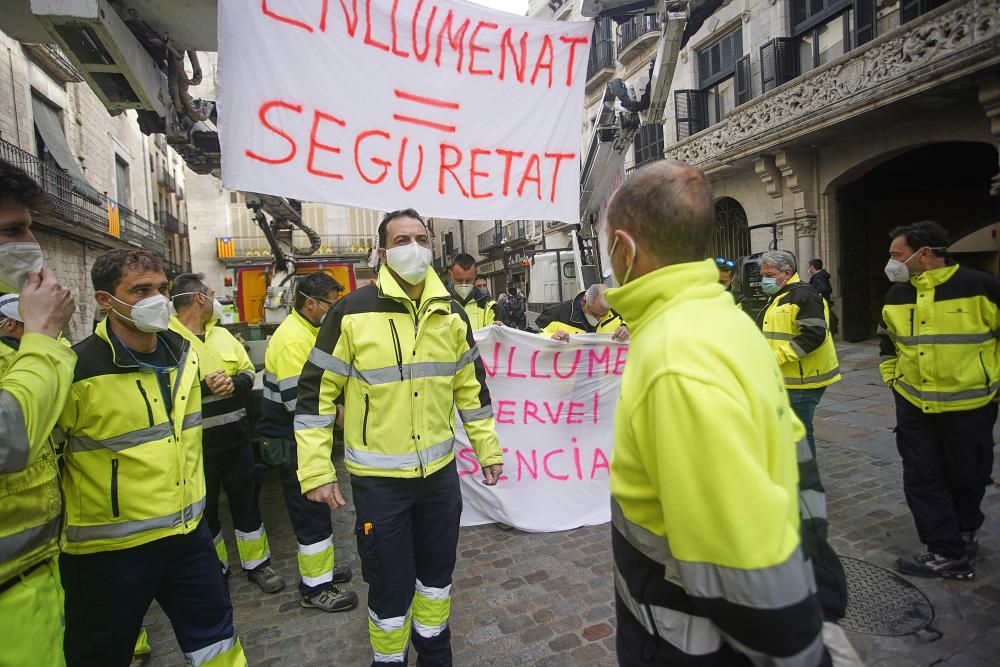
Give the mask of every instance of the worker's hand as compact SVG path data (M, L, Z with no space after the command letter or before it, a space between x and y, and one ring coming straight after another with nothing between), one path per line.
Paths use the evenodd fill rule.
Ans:
M26 283L20 294L19 308L24 324L24 333L39 333L56 339L65 328L76 309L75 302L70 290L59 283L54 272L49 269L43 269L40 273L28 272Z
M551 339L557 341L568 342L570 337L569 333L563 330L559 330L552 334Z
M503 471L503 467L500 463L495 465L485 466L482 470L484 479L481 483L487 486L492 486L496 485Z
M780 347L774 351L775 358L779 366L783 365L785 363L789 360L785 352Z
M336 428L343 429L344 427L344 409L341 405L338 409L337 414L335 421Z
M212 393L218 396L228 396L235 392L235 388L231 380L224 371L218 370L205 376L205 382Z
M320 486L306 493L306 497L309 501L324 503L334 510L344 506L346 503L340 491L338 483L334 482Z
M629 332L626 326L622 324L616 331L612 336L613 340L620 341L624 342L629 340Z
M503 322L499 320L497 320L493 322L494 326L501 327L505 326Z

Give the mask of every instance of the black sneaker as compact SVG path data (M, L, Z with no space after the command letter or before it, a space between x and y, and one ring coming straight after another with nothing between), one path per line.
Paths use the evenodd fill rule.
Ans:
M977 531L973 530L974 531L960 531L960 536L965 548L966 555L970 561L976 557L978 550Z
M335 587L331 586L313 597L307 598L304 597L301 601L301 606L307 608L314 608L329 612L341 612L353 609L358 603L358 597L356 593L341 591Z
M269 565L257 569L247 573L248 579L259 587L264 592L270 594L276 593L284 588L285 584L284 579Z
M897 569L904 574L925 577L937 577L964 580L971 580L974 576L974 571L967 556L956 559L928 552L924 552L913 555L901 557L897 561Z
M342 566L333 568L331 584L340 584L349 582L352 578L352 572L349 566Z

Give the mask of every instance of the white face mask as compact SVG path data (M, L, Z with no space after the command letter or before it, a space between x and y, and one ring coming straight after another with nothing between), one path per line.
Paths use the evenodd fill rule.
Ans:
M210 321L214 320L222 323L224 315L223 306L217 299L213 299L213 310Z
M892 282L904 283L909 281L910 273L907 263L923 249L921 248L914 252L910 257L905 260L901 261L894 259L889 259L884 269L887 278Z
M131 305L131 311L132 317L125 316L114 309L111 310L119 317L135 324L136 328L143 332L152 333L166 331L169 327L170 314L169 307L170 301L161 293L141 300L135 304ZM111 295L112 299L128 307L127 303Z
M385 251L387 265L403 280L412 286L422 283L424 279L432 261L432 250L422 246L415 241L407 245L390 248Z
M468 298L475 286L471 284L455 284L454 287L456 293L460 298L464 300Z
M635 257L635 253L633 253L633 263L627 266L625 275L620 282L612 267L611 275L610 275L612 286L616 288L623 286L628 283L634 265ZM613 243L609 251L609 262L615 251L619 240L619 236L615 236Z
M43 266L43 259L41 249L38 243L30 242L15 242L0 245L0 291L12 293L19 293L26 282L28 272L40 272Z
M595 327L599 324L600 319L590 313L585 313L585 318L590 325Z

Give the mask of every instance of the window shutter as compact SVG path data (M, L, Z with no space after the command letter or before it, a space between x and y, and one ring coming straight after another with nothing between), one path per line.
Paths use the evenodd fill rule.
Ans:
M700 90L677 90L675 94L675 112L677 135L678 141L688 138L705 128L705 121L706 115L705 111L704 96Z
M736 102L737 106L748 102L752 97L752 90L750 57L749 54L737 61L735 73Z
M876 0L854 0L854 11L855 31L853 47L857 47L874 39L876 31Z
M797 53L793 38L776 38L760 47L761 69L761 86L762 92L767 92L797 77L798 73Z

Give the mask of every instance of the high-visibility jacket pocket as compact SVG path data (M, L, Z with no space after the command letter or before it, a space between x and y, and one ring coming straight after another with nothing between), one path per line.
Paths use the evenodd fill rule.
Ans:
M362 577L365 582L371 585L376 585L382 582L383 576L381 560L378 553L376 531L372 524L362 522L359 518L356 530L358 552L362 562Z
M112 515L116 518L120 516L120 512L118 492L118 477L119 459L116 458L111 460L110 498L111 503Z

